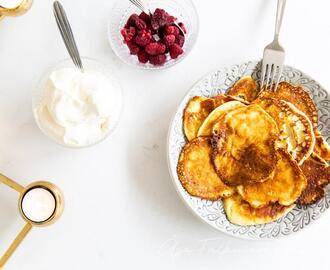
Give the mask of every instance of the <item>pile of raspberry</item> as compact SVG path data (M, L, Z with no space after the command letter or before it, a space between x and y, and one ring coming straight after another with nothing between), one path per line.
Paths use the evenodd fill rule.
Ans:
M143 12L140 15L134 14L130 16L125 26L121 31L124 41L132 55L137 55L139 62L144 64L149 63L156 66L161 66L166 62L168 53L172 59L176 59L185 52L182 49L186 38L181 34L179 28L173 24L177 19L166 12L165 10L157 8L151 16ZM186 33L185 27L183 23L178 23L182 30Z

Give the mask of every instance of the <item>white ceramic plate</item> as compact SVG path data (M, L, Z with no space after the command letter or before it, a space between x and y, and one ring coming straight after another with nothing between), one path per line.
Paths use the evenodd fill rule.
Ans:
M325 197L317 203L311 206L296 207L285 216L274 222L262 225L252 226L239 226L231 224L226 217L221 200L214 202L194 197L188 194L181 185L176 172L176 168L180 152L186 141L183 131L183 125L182 120L184 108L189 100L194 96L199 96L212 97L221 93L225 93L239 78L245 75L252 75L255 79L260 80L260 65L256 62L247 62L242 64L216 70L202 78L195 86L193 86L180 104L176 112L172 123L169 130L168 143L168 159L169 167L175 187L184 201L193 212L201 219L213 227L227 234L237 237L249 239L268 239L277 238L295 233L308 226L320 217L330 206L330 186L327 188ZM286 66L283 71L282 80L288 81L294 84L300 84L310 93L318 107L319 115L319 128L329 143L330 141L330 97L326 90L313 79L300 71L292 67Z

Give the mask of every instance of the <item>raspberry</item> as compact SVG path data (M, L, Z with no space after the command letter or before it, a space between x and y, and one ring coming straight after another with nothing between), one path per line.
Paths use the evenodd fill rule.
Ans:
M156 66L158 66L163 65L166 61L166 55L164 54L159 54L161 55L154 56L150 56L150 60L149 58L150 63Z
M185 36L181 34L180 28L173 23L177 20L163 9L157 8L153 14L153 15L143 12L139 14L132 14L127 21L123 29L120 31L126 45L132 55L137 55L138 61L143 64L150 62L153 65L159 66L164 64L170 57L174 59L178 57L184 52L182 48L185 42ZM186 30L184 24L180 22L179 25L186 34ZM171 57L167 56L168 53Z
M166 26L165 29L165 35L172 35L170 34L177 36L181 33L180 32L179 29L175 26Z
M145 30L141 30L138 34L135 39L136 44L142 47L144 47L148 44L153 40L153 38L150 32L148 32Z
M168 47L174 44L176 40L176 39L175 35L171 34L170 35L166 35L163 39L164 44Z
M151 42L153 43L149 43L145 48L146 52L151 55L156 56L154 55L159 55L164 54L166 50L166 46L164 44L155 42Z
M168 14L165 10L157 8L152 16L151 21L151 26L154 30L158 30L160 28L166 26L164 25L169 25L173 23L176 19L176 18Z
M183 46L185 42L185 37L181 35L180 35L176 37L176 45L177 43L180 47L184 47Z
M128 20L127 23L128 26L135 26L135 20L140 17L138 15L134 13L134 14L131 15Z
M150 15L149 15L144 12L142 12L139 16L140 20L141 19L148 24L150 24L151 20L151 19Z
M138 59L140 63L144 63L144 64L148 62L149 60L149 56L145 51L141 50L140 50L138 54Z
M130 52L132 55L136 55L140 50L140 49L133 41L133 40L129 41L127 43L128 49L129 47Z
M147 27L146 22L144 22L137 14L133 14L129 17L128 21L128 25L130 26L134 26L138 29L140 30L148 28Z
M187 34L187 31L185 25L181 22L177 25L179 25L185 34Z
M132 40L136 33L136 29L134 27L130 27L128 28L123 28L121 31L122 36L124 37L124 41L127 42Z
M169 49L170 51L170 55L172 59L174 59L178 58L179 55L183 54L184 51L183 50L178 44L173 44L175 45L171 45Z
M136 27L141 30L144 29L148 28L147 27L146 23L141 19L140 18L136 20L135 23Z

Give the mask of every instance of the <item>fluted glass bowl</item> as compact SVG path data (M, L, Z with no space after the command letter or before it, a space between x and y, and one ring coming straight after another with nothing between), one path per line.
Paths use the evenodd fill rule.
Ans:
M185 37L185 43L183 47L184 53L176 59L171 59L168 54L166 63L161 66L155 66L149 63L145 64L140 63L136 55L131 55L127 46L123 43L123 38L120 32L126 23L131 14L135 13L140 14L141 11L138 9L127 0L117 0L111 12L108 27L108 38L111 46L115 54L124 62L129 65L144 69L150 69L148 70L169 68L180 62L187 57L195 45L199 31L199 23L197 11L192 1L190 0L155 0L145 1L152 12L157 8L165 9L168 13L177 18L179 22L183 22L187 30L187 33Z

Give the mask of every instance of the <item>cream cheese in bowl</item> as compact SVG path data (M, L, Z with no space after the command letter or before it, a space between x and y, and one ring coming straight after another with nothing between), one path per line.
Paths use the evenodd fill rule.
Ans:
M117 81L106 69L101 67L95 62L96 66L92 67L86 62L95 61L84 59L85 69L83 72L73 66L65 65L56 68L47 74L41 83L40 92L34 105L34 112L35 118L39 126L44 133L57 142L63 145L71 147L83 147L92 145L102 140L114 129L119 117L121 106L121 90Z

